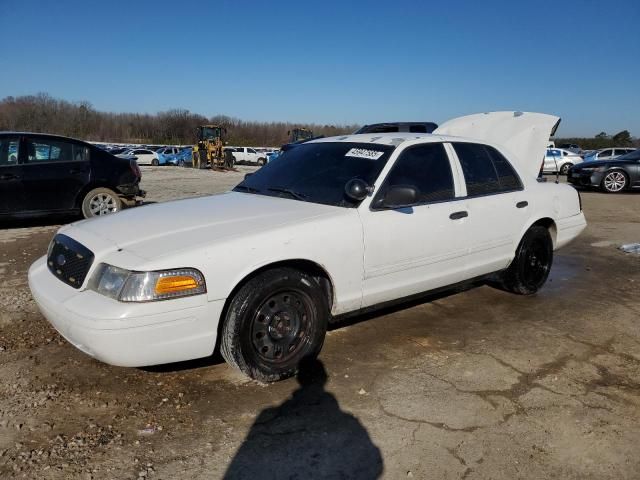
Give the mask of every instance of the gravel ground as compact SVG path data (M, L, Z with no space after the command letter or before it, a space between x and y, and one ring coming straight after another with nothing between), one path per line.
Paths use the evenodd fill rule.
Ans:
M577 241L557 253L549 283L538 295L526 298L509 295L486 286L443 294L355 319L330 331L314 375L265 386L249 380L220 361L219 357L147 369L117 368L97 362L66 343L38 312L28 290L25 271L45 250L61 219L44 219L0 225L0 248L0 478L102 479L245 478L539 478L639 478L640 408L640 296L640 256L617 251L622 243L640 242L640 194L608 195L585 191L582 202L590 225ZM143 188L148 191L146 203L222 192L238 182L254 167L240 167L238 172L223 173L166 167L143 168Z

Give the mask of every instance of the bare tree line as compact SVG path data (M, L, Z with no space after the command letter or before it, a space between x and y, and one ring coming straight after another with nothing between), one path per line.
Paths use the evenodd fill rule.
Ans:
M277 146L287 142L287 132L296 127L310 128L317 135L339 135L356 131L358 125L341 125L295 124L284 122L268 122L246 121L222 115L208 117L182 109L174 109L155 114L117 113L96 111L88 101L72 102L54 98L44 92L36 95L14 97L10 96L0 100L0 130L40 132L58 134L90 141L159 144L190 144L195 141L195 126L211 123L224 125L227 129L229 144L253 146Z

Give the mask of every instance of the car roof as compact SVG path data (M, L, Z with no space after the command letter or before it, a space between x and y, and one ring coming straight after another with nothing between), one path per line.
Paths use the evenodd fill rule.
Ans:
M492 144L491 142L485 142L480 139L474 139L462 137L433 134L402 132L391 132L389 133L378 133L352 134L340 136L326 137L314 139L303 143L345 142L365 143L397 146L405 142L421 139L434 142L439 141L466 142Z

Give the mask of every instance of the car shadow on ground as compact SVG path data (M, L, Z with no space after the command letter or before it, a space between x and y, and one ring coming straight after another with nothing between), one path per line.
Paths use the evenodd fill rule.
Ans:
M309 359L302 362L297 377L299 388L281 405L263 410L258 416L228 467L223 479L335 478L372 479L379 478L383 471L383 460L379 449L372 441L367 431L357 418L341 409L335 397L325 390L327 374L321 360Z
M50 214L52 215L45 215L37 217L14 218L0 219L0 229L16 229L53 226L58 226L74 222L82 219L81 215L60 214L56 215Z

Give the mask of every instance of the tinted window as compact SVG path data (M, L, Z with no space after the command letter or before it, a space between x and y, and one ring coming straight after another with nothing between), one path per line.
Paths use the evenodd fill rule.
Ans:
M347 182L354 178L359 178L373 185L393 150L392 146L368 143L342 142L318 142L298 145L281 153L277 161L269 163L247 178L236 187L234 191L281 197L323 204L347 207L355 207L358 203L346 197L344 188Z
M411 125L409 128L409 132L414 133L429 133L425 125Z
M0 166L9 166L18 164L19 150L19 139L15 137L5 137L0 139Z
M607 157L612 156L612 150L604 150L598 154L598 157Z
M42 139L28 139L26 143L27 155L27 163L84 161L88 160L88 148L65 141Z
M515 170L506 158L501 153L491 146L483 146L489 154L491 158L499 180L501 191L508 191L520 189L522 188L522 184Z
M255 153L253 154L257 153L254 149L248 148L247 151L249 153Z
M417 203L427 203L448 200L455 197L454 183L449 159L443 145L439 143L430 143L408 148L400 156L386 178L384 184L376 198L374 206L378 205L382 200L387 190L392 186L410 185L416 187L418 194Z
M499 192L501 189L496 170L493 165L492 160L484 146L479 144L465 143L452 143L453 146L460 161L465 179L468 196L482 195Z

